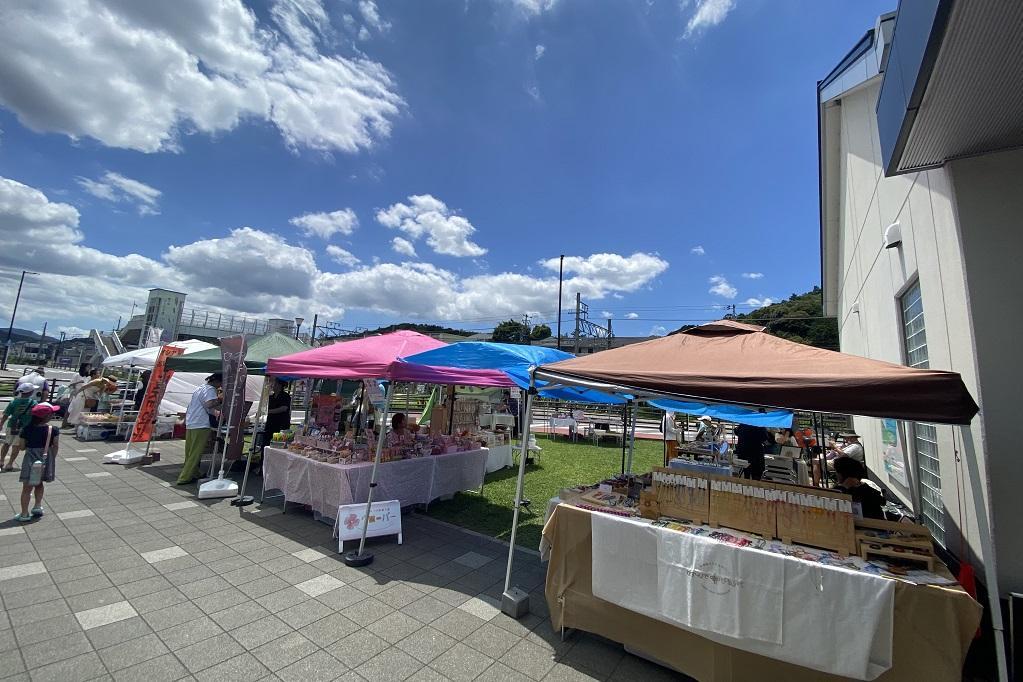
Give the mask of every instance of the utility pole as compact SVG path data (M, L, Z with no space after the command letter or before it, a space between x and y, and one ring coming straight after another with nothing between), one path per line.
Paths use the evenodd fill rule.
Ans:
M608 317L607 322L607 349L610 349L612 346L612 340L613 336L612 327L612 319Z
M7 365L13 331L13 327L23 285L26 274L38 275L39 273L22 270L21 275L8 331L5 344L2 363L0 363L0 369L7 370Z
M525 345L531 345L531 337L530 333L531 331L528 314L523 314L523 341Z
M580 326L581 304L581 293L577 292L576 296L575 317L574 344L574 353L578 356L580 344Z
M61 350L66 337L66 332L62 331L60 334L60 338L56 348L53 355L53 365L57 366L60 353Z
M44 322L44 325L42 329L42 333L40 341L38 348L37 357L38 361L38 355L43 355L43 360L45 363L45 353L41 353L46 344L46 333L48 322Z
M314 314L311 336L310 337L310 347L315 347L316 335L318 323L318 314Z
M558 304L557 335L557 349L561 350L562 335L561 334L562 301L563 273L564 255L560 255L559 274Z

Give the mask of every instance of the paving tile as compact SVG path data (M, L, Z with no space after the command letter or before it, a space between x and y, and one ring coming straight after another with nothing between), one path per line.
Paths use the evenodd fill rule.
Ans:
M293 552L290 554L302 562L311 563L320 559L327 558L325 557L329 556L311 548L308 548Z
M30 562L26 563L0 568L0 581L5 581L32 575L42 574L47 572L46 566L41 562Z
M109 587L78 595L67 597L66 600L72 611L77 612L90 610L124 601L124 597L119 590L113 587Z
M0 629L0 654L17 649L19 646L18 640L17 640L13 629ZM13 657L17 656L17 653L13 653L8 656ZM31 644L31 641L27 641L26 644Z
M143 618L154 630L159 631L202 617L203 613L199 608L190 602L184 602L166 608L143 614Z
M337 612L298 629L302 635L319 646L325 647L359 630L360 626Z
M129 599L161 591L172 587L169 581L162 576L156 575L129 582L122 583L118 585L118 589Z
M296 588L307 594L311 597L316 597L346 585L343 581L327 574L321 574L294 585Z
M285 682L329 682L334 680L344 672L344 666L325 651L318 651L276 672L276 676Z
M299 566L276 572L278 576L292 584L296 584L304 581L313 578L323 575L323 572L314 567L304 563Z
M93 517L95 516L94 512L89 509L78 510L58 513L57 516L61 521L80 518Z
M255 600L265 608L274 613L284 610L309 599L309 596L303 592L293 587L287 587L283 589L260 597Z
M67 682L91 680L103 676L107 672L97 653L90 652L79 656L50 664L33 670L31 674L32 682Z
M215 612L210 616L215 623L225 630L231 630L256 621L272 614L254 601L249 600L235 605L220 611Z
M430 623L452 610L452 606L429 595L421 597L417 600L402 608L401 611L409 615L423 623Z
M590 635L584 634L578 638L574 645L560 660L575 667L580 667L599 672L604 672L614 670L625 655L623 645Z
M243 556L235 554L235 555L213 561L206 564L209 568L218 574L222 575L234 570L253 565L253 562Z
M500 662L496 662L477 678L477 682L530 682L530 678ZM550 673L544 680L551 680Z
M267 679L270 671L264 666L252 655L246 652L229 659L196 674L195 678L201 682L207 681L214 682L247 682L251 680Z
M369 597L343 609L341 613L351 620L361 625L366 626L395 611L386 604L374 598Z
M41 590L47 593L53 592L55 586L52 578L49 574L44 572L10 579L0 583L0 593L6 596L13 595L20 592L28 591L36 594L38 599L38 594Z
M302 659L316 651L319 647L295 631L274 639L254 649L252 653L264 665L272 671L280 670Z
M287 582L275 575L265 577L255 580L244 585L244 592L254 599L276 592L289 587Z
M180 604L189 601L185 595L175 588L171 587L166 589L136 597L129 598L129 602L133 605L140 614L146 614Z
M402 613L394 612L370 624L367 629L393 645L400 640L423 627L420 622Z
M210 617L205 616L164 630L159 633L162 642L172 651L180 649L200 642L208 638L221 634L223 630Z
M173 546L164 548L141 553L142 558L151 564L181 557L187 556L187 552L178 546Z
M406 682L450 682L448 678L429 667L424 667L407 679Z
M431 623L431 626L451 636L457 640L461 640L484 626L485 622L473 615L457 609L453 609Z
M316 597L317 601L326 606L335 610L341 611L368 598L366 594L348 585L346 585Z
M112 584L105 575L96 575L85 578L81 578L70 583L66 583L59 586L60 592L66 597L70 597L112 587Z
M141 617L133 617L91 629L85 633L96 650L102 649L152 633L151 629Z
M333 610L321 603L315 600L309 600L279 612L275 614L293 628L298 629L333 614Z
M360 630L326 647L325 650L342 663L350 668L354 668L369 660L389 647L388 643L379 637L365 630Z
M422 597L423 593L411 586L403 583L395 583L375 597L394 608L400 609L412 603Z
M0 536L5 536L24 535L25 531L23 527L19 526L14 526L6 528L0 529Z
M193 582L188 582L180 585L178 588L181 592L191 599L195 599L229 588L230 584L220 576L213 576Z
M212 569L200 564L194 558L188 557L171 560L165 563L156 564L158 570L165 575L170 582L175 585L183 585L213 577L216 575ZM188 561L190 566L179 570L167 571L161 568L174 561Z
M463 639L464 643L494 659L498 659L520 640L520 638L488 622L477 631L472 633Z
M255 580L275 575L261 566L255 564L251 564L222 574L223 579L232 585L238 586L249 583Z
M196 503L191 501L184 501L180 502L173 503L161 505L166 509L171 511L175 511L198 507L201 506Z
M473 680L493 664L494 660L475 650L461 643L456 644L431 662L430 667L456 682L466 682Z
M96 576L103 572L100 566L94 563L88 563L63 569L55 570L50 570L49 574L53 581L59 585L68 582L77 580L83 578Z
M229 588L198 598L193 602L208 615L236 605L251 601L247 595L240 591L234 588Z
M89 459L86 457L63 457L64 461L69 462L86 461Z
M76 617L84 630L88 630L137 616L137 612L127 600L114 603L74 613Z
M30 645L21 647L21 653L27 668L32 670L54 662L65 660L92 651L92 646L84 632L75 631L67 634Z
M282 621L274 616L267 616L256 621L239 626L230 633L233 638L248 650L252 650L276 638L283 637L293 632L292 628Z
M279 573L283 571L305 565L303 561L291 555L288 555L259 562L264 568L274 573Z
M141 680L148 682L172 682L188 677L188 672L176 657L168 653L158 657L114 673L114 679L118 682L137 682Z
M431 627L423 627L418 630L399 640L394 645L426 665L452 647L456 642L453 638Z
M358 667L354 671L369 682L388 682L392 680L405 680L423 667L422 663L403 651L394 647L391 647Z
M175 654L192 674L211 667L244 653L241 646L225 633L210 638L178 650Z
M482 595L472 598L457 607L459 609L475 616L485 621L490 621L501 613L500 608L500 604L496 599Z
M113 475L108 472L97 472L85 474L85 477L91 479L109 477Z
M473 569L477 569L489 563L493 560L491 557L470 551L462 555L453 559L453 562Z
M159 636L155 634L147 635L124 641L99 651L99 656L109 672L114 672L158 657L168 652L167 648L161 641Z
M72 613L67 602L62 599L57 599L41 603L30 602L28 606L10 608L7 614L12 622L23 627L52 618ZM38 600L39 594L29 594ZM9 604L9 600L5 599L5 603Z
M540 680L549 672L554 665L552 653L526 640L519 640L499 661L535 680Z

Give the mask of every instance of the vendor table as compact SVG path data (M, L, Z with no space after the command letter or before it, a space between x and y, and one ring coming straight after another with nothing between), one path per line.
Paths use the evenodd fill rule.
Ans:
M278 490L284 492L285 502L295 502L308 505L320 515L333 519L340 505L366 502L373 462L362 462L351 464L330 464L313 460L280 448L266 447L263 454L263 491ZM427 504L440 497L464 490L478 490L482 487L489 453L487 448L477 450L399 460L381 463L377 473L377 488L373 495L376 500L399 500L402 507L417 504Z
M486 466L486 473L490 473L501 469L513 466L514 462L513 457L513 445L508 444L504 445L489 446L489 454Z
M551 550L546 586L546 595L554 628L575 628L598 634L665 663L701 681L747 680L839 680L844 678L727 645L638 612L643 609L644 596L638 593L636 611L594 596L593 547L594 521L627 523L631 520L562 505L556 508L542 533ZM961 679L963 660L980 620L982 607L960 588L891 581L895 591L891 621L891 667L874 679L883 681L904 680L952 681ZM830 631L834 620L860 618L859 610L837 614L817 611L800 604L783 615L783 624L807 618ZM829 567L822 567L822 579L836 580ZM722 591L727 583L713 583L708 590ZM637 557L621 553L622 561L635 562Z

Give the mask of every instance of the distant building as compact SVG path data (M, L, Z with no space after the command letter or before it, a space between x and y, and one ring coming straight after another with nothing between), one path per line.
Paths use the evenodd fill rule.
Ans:
M856 417L856 429L863 438L870 472L893 494L912 507L950 554L979 568L989 558L974 508L987 506L993 518L1000 592L1023 591L1023 521L1018 511L1023 472L1019 462L1018 391L1023 375L1014 344L1023 336L1023 318L1014 312L1017 293L1023 290L1023 270L1017 261L1023 248L1023 53L1017 28L1023 24L1023 3L932 0L904 0L895 14L884 15L818 86L820 201L824 311L838 319L842 351L910 366L957 371L982 409L965 438L959 427L922 423L901 424L903 456L889 449L882 420Z

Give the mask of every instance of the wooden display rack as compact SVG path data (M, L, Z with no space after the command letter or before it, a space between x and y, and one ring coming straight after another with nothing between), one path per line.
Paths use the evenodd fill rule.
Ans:
M726 490L714 490L712 484L709 493L709 526L714 527L723 526L760 535L766 538L775 538L777 529L775 503L764 498L732 493ZM765 482L717 476L707 476L709 483L718 482L766 490L776 490L776 485Z
M777 529L778 537L787 544L795 543L832 550L844 555L855 554L857 548L853 514L849 512L808 507L781 500L777 502ZM784 492L801 493L829 499L851 502L850 495L827 490L774 483L774 487Z
M896 522L868 519L857 519L855 523L855 535L859 555L865 560L872 556L878 556L888 559L900 559L920 562L926 565L928 571L933 571L936 559L933 549L933 541L930 531L924 526L914 523Z
M703 524L710 522L710 488L693 488L660 484L655 480L653 484L653 493L641 493L640 504L641 514L647 518L657 518L661 516L667 516ZM675 469L661 467L654 467L654 472L687 477L696 480L705 478Z

